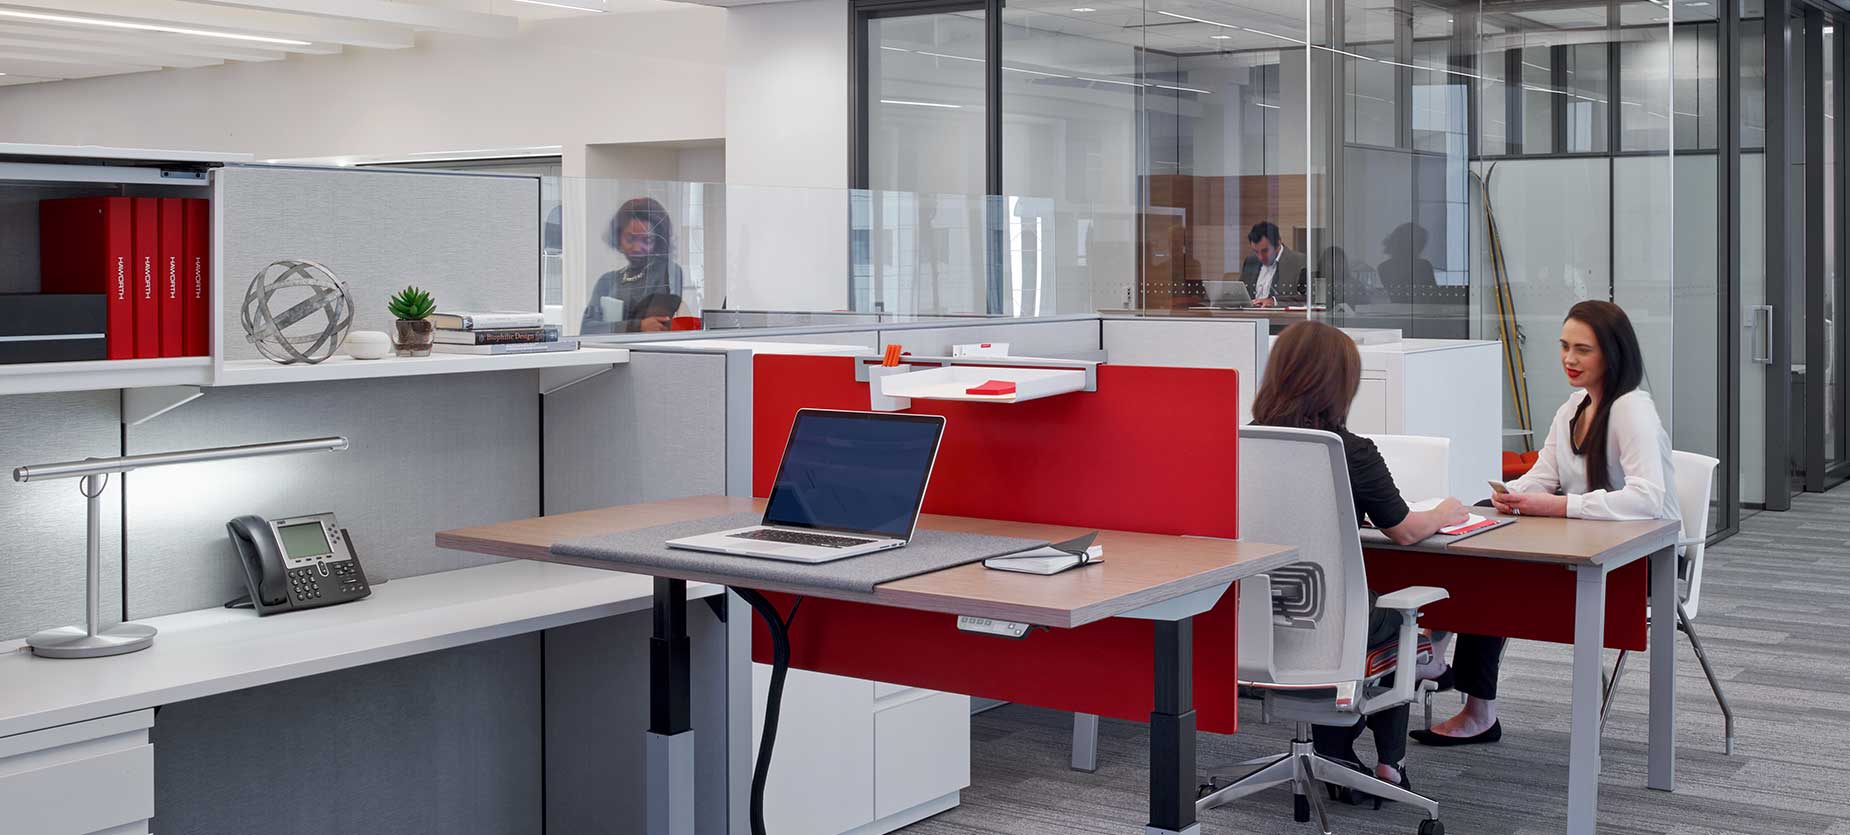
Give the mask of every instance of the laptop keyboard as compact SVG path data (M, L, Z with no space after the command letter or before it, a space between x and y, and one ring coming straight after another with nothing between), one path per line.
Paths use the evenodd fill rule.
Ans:
M873 541L866 539L799 532L777 529L759 529L731 535L732 538L832 548L842 548L866 544Z

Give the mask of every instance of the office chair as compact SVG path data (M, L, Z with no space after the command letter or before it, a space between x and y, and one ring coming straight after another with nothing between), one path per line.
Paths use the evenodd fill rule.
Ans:
M1677 611L1677 628L1687 637L1724 716L1724 753L1732 755L1735 734L1732 712L1692 623L1699 611L1713 472L1720 462L1716 458L1683 451L1672 451L1672 460L1678 504L1682 517L1682 535L1677 544L1683 549L1678 563L1680 584ZM1601 713L1602 731L1630 653L1621 649L1606 688Z
M1203 811L1274 786L1292 786L1296 821L1305 822L1314 810L1323 833L1331 832L1319 792L1324 785L1343 787L1419 808L1427 815L1419 835L1443 835L1436 802L1317 755L1309 733L1313 724L1349 726L1379 711L1410 704L1415 694L1419 608L1448 597L1444 589L1412 586L1377 598L1375 606L1400 611L1402 623L1395 652L1369 669L1367 639L1369 595L1344 449L1339 436L1323 431L1247 426L1240 432L1240 525L1242 538L1296 546L1302 561L1239 583L1238 674L1240 683L1261 692L1269 714L1295 723L1290 752L1237 765L1259 768L1223 785L1212 768L1196 807ZM1394 686L1381 687L1382 677L1394 673Z

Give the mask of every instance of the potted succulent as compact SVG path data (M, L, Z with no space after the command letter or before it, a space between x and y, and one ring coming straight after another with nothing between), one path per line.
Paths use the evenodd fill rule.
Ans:
M434 336L434 324L427 319L435 310L435 302L430 293L414 286L409 286L392 297L388 303L388 311L395 317L394 344L398 357L421 357L430 355Z

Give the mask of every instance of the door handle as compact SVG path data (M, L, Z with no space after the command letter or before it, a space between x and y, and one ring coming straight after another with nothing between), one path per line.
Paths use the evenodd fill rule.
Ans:
M1750 305L1751 320L1747 326L1750 330L1750 361L1768 366L1773 363L1773 341L1772 328L1773 306L1769 305Z

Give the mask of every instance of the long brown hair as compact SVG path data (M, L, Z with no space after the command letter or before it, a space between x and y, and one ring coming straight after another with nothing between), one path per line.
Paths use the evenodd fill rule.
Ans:
M1614 403L1620 397L1639 388L1643 380L1644 366L1640 344L1629 318L1618 305L1606 301L1589 300L1574 304L1565 318L1585 325L1594 332L1604 367L1596 409L1583 443L1574 443L1573 430L1588 402L1584 400L1570 425L1569 445L1574 453L1587 456L1588 490L1613 489L1609 476L1607 440L1609 420Z
M1253 407L1254 424L1333 431L1345 428L1347 414L1360 383L1360 357L1352 339L1337 328L1318 321L1303 321L1286 328L1271 348L1264 377Z

